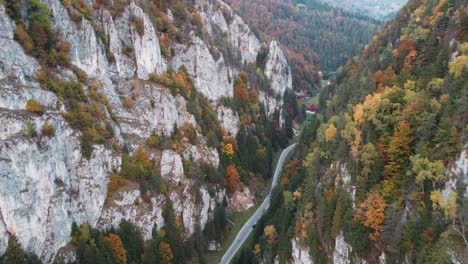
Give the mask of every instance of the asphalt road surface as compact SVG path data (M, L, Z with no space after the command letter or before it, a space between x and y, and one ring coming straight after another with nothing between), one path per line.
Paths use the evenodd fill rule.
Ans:
M241 229L237 235L235 239L222 258L220 262L222 264L229 264L232 259L248 237L252 231L254 226L258 221L266 210L269 208L270 204L271 193L273 189L277 184L279 176L282 170L286 158L290 152L296 146L296 142L282 151L275 170L271 187L268 195L257 210L251 217L244 225Z

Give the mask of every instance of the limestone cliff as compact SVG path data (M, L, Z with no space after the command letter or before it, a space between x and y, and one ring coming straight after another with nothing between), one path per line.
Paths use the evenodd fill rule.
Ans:
M107 144L94 144L92 156L88 159L82 155L80 141L83 132L73 128L61 114L68 110L61 98L41 85L36 75L41 68L37 59L27 54L14 38L15 24L8 16L4 6L0 4L0 119L2 125L0 129L0 255L4 252L10 234L15 234L26 250L37 254L46 263L52 262L57 251L70 241L71 225L87 222L94 228L105 229L116 226L124 219L135 223L145 238L149 239L154 225L160 228L165 224L161 211L168 196L172 202L176 215L182 218L186 237L193 235L197 224L203 230L217 204L222 202L227 192L219 188L213 193L204 185L195 189L195 179L188 179L183 166L183 159L210 164L216 168L219 164L219 154L216 148L207 147L204 141L194 144L186 144L181 152L171 150L155 151L152 155L164 182L180 185L170 190L168 195L154 195L148 200L143 199L137 183L131 183L117 190L113 195L108 197L107 188L111 173L120 169L122 161L121 153ZM221 124L234 136L239 130L239 115L233 109L216 105L216 99L233 96L233 80L240 69L226 63L222 55L216 60L210 50L210 43L191 32L187 43L173 43L173 57L163 57L159 42L160 33L148 15L132 0L119 17L104 8L94 10L93 21L85 18L75 21L60 0L40 0L50 8L53 32L71 44L69 53L71 65L84 71L89 79L100 84L99 90L107 99L113 111L104 113L115 134L115 142L119 147L128 146L131 153L152 134L170 135L174 128L188 124L197 130L196 118L187 110L187 100L181 96L172 94L167 87L148 81L150 73L163 74L170 68L177 69L183 65L194 80L196 89L212 101ZM260 41L242 19L223 2L215 0L199 8L199 13L206 18L208 33L214 24L227 33L230 45L239 54L242 61L253 62L260 47ZM281 110L281 97L285 89L292 89L289 67L279 47L272 41L266 73L273 89L279 96L278 100L266 95L262 97L270 116L275 109ZM42 116L25 111L29 99L37 100L46 110ZM59 67L56 74L63 80L76 78L71 70ZM41 129L45 124L52 125L56 132L52 135L44 135ZM221 7L227 9L232 17L228 24L221 11ZM134 19L142 21L142 32L135 28ZM90 87L85 85L86 94L90 94ZM103 28L99 35L96 28ZM132 104L125 103L131 97Z

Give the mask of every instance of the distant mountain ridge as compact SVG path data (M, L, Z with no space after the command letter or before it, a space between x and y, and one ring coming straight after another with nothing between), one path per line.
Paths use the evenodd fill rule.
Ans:
M408 1L404 0L318 0L322 2L341 9L362 15L379 20L386 21L394 17L395 13ZM309 0L305 0L306 3Z
M293 85L296 90L310 90L317 89L321 77L319 72L323 71L325 80L328 73L332 73L345 64L348 59L357 55L364 45L374 36L381 24L380 21L351 12L347 12L315 0L300 1L282 0L232 0L241 15L249 21L264 39L277 39L286 52L293 75Z

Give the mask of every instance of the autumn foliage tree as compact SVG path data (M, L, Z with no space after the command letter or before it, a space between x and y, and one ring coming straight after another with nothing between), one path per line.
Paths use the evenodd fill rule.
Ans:
M265 227L264 230L265 237L268 244L271 245L276 241L277 234L276 229L274 225L269 225Z
M119 236L115 234L109 234L108 236L104 237L104 240L108 243L111 248L115 258L118 263L125 264L127 263L126 252L126 251L122 242Z
M402 170L407 167L409 163L409 159L411 152L411 144L414 139L410 125L405 121L400 121L394 131L394 134L391 138L387 149L389 160L388 164L384 168L384 175L386 179L384 183L384 193L391 195L396 194L397 189L398 189L402 179Z
M239 174L235 165L230 164L226 169L226 175L227 183L227 187L230 192L234 192L237 188L239 184L240 180Z
M325 135L326 141L331 141L335 138L337 131L337 129L333 123L332 122L326 130Z
M385 212L386 204L384 199L375 189L369 193L367 197L359 206L356 211L354 215L354 220L361 222L365 226L373 229L373 233L369 234L369 238L373 241L380 242L380 235L383 229L382 225L384 221L385 217Z
M173 263L174 255L173 256L172 250L169 244L163 241L159 245L159 251L161 260L163 264L169 264Z
M234 84L234 97L236 101L239 105L243 105L247 103L249 98L248 89L248 77L246 72L241 72L237 77Z
M272 248L275 243L277 239L277 233L276 229L274 225L269 225L265 227L264 230L265 239L268 245L269 250L268 250L266 258L267 260L267 262L272 260L272 256L273 256L272 252Z

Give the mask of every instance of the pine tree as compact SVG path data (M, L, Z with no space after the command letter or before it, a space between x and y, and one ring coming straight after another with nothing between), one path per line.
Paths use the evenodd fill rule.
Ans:
M4 254L0 259L0 263L5 264L28 264L27 257L25 252L23 248L14 234L11 234L9 238L8 245L6 250Z

